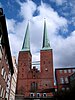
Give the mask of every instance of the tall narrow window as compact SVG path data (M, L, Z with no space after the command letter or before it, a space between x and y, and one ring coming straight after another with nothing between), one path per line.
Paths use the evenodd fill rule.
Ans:
M60 78L60 83L63 84L64 84L64 78L62 78L64 77Z
M34 82L32 83L31 84L31 91L34 92L37 90L38 86L38 84Z
M0 86L0 97L1 95L1 84Z
M71 73L71 69L68 69L68 73Z
M67 70L64 70L64 73L67 73Z
M3 99L5 95L5 89L3 93Z
M75 69L72 69L73 72L75 72Z
M6 64L8 64L8 62L7 55L5 56Z
M65 82L68 83L69 83L68 77L65 77Z
M62 73L62 70L60 70L60 73Z
M3 95L3 87L1 90L1 98Z
M4 72L4 80L6 76L6 72Z
M5 74L4 73L4 67L2 67L1 75Z
M7 76L6 74L5 81L6 83L7 81Z
M0 61L2 58L2 50L1 39L1 35L0 37Z

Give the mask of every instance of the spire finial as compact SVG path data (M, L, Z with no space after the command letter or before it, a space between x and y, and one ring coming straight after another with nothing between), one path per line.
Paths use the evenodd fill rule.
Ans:
M44 28L43 39L43 43L42 50L44 50L51 49L49 41L47 34L46 23L46 18L44 18Z
M24 39L22 49L24 51L30 51L30 42L29 29L29 20L27 26Z

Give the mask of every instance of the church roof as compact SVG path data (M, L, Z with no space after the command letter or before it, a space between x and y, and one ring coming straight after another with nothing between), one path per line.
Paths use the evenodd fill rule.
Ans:
M42 50L47 50L51 49L50 44L48 37L46 26L46 21L44 19L44 30L43 37L43 41Z
M30 41L29 28L29 22L28 22L26 30L24 39L22 49L22 51L30 51Z
M30 41L29 28L29 22L28 22L26 30L24 39L23 44L21 51L30 51ZM43 40L42 50L47 50L51 49L50 44L48 37L48 35L46 27L46 21L44 19L44 27Z

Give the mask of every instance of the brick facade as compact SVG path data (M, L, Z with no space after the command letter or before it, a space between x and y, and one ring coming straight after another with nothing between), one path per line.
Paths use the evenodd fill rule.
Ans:
M17 68L16 57L14 56L13 55L12 59L14 72L12 76L11 77L10 90L9 100L15 100L16 87L17 79Z
M9 72L9 68L7 62L6 64L5 53L4 51L6 50L2 50L3 52L2 59L0 61L0 98L4 98L2 99L4 100L6 93L5 94L6 90L7 84L7 79ZM5 72L6 74L4 78L4 76Z
M14 71L13 70L13 66L11 57L11 53L9 44L8 35L6 24L5 15L4 16L3 11L1 7L0 10L0 100L5 100L6 97L6 100L9 100L10 84L10 80L11 76L12 75Z
M32 56L30 52L28 51L21 51L19 52L18 63L18 73L17 88L17 94L21 95L19 94L21 94L25 96L25 97L29 97L33 92L35 97L37 95L42 96L44 95L42 94L46 93L46 90L48 90L54 87L54 83L53 68L53 58L52 49L48 50L41 50L40 53L40 70L37 69L35 65L32 69ZM49 93L46 94L47 96L51 96L50 90Z
M58 89L58 91L63 90L63 91L66 90L64 91L69 90L69 84L70 86L69 82L69 78L68 77L75 72L75 68L73 67L69 68L59 68L55 69L55 74L57 87Z

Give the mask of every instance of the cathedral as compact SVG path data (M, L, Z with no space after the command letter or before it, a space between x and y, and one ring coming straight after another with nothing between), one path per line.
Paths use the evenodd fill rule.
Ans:
M51 89L55 88L54 87L54 81L53 66L53 54L52 49L49 42L46 26L46 21L44 21L44 26L43 37L43 41L42 48L40 50L40 70L37 69L36 66L33 66L32 68L32 55L30 49L30 42L29 27L29 22L27 26L25 35L22 48L19 53L18 60L18 74L17 85L17 89L16 91L17 95L23 95L25 97L48 97L52 96Z

